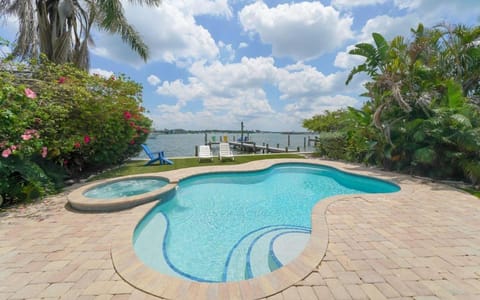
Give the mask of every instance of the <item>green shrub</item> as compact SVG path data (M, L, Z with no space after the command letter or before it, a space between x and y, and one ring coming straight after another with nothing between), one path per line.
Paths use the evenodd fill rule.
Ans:
M3 198L11 201L17 199L21 200L34 198L49 192L62 182L65 174L72 176L81 176L84 171L96 170L122 162L140 151L140 144L146 140L152 121L143 115L144 110L141 104L141 86L123 76L106 79L77 69L70 65L55 65L46 61L39 63L34 61L27 65L16 63L8 63L4 61L0 73L0 153L0 176L4 179L0 183L0 194Z

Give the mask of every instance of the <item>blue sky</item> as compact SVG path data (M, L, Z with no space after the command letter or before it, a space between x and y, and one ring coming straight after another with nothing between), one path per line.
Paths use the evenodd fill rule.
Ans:
M429 27L444 22L474 25L480 22L480 6L477 0L340 0L306 1L178 0L165 0L159 8L133 6L124 1L125 13L131 24L140 32L150 49L150 59L146 64L116 36L110 36L103 32L94 32L95 45L91 47L91 72L107 75L123 73L144 86L143 99L156 128L215 129L239 129L241 120L249 130L302 131L302 120L324 112L348 106L360 107L364 99L358 96L363 92L362 84L369 78L359 76L346 87L344 83L351 68L363 61L346 53L358 42L371 42L371 32L379 32L389 39L397 35L406 35L420 22ZM0 29L0 36L13 39L16 29L15 20L6 20Z

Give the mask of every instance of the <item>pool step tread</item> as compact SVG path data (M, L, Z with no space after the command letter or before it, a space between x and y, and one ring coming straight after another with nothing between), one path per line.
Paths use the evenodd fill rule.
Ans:
M263 235L257 237L257 238L250 246L250 250L247 254L247 278L251 278L255 277L271 272L271 267L269 261L269 248L271 239L278 235L279 233L288 232L293 229L284 228L286 229L279 229L264 233Z
M310 238L310 233L306 232L293 232L287 234L281 235L277 237L272 241L271 246L271 252L279 262L283 265L287 264L300 255L303 250L308 242Z
M236 246L231 255L230 261L225 271L226 275L226 279L229 281L242 280L246 279L245 274L245 267L247 262L247 258L246 254L251 244L259 234L260 236L262 233L272 229L272 227L268 226L270 227L263 228L255 232L250 232L245 235L242 239Z
M230 258L225 267L224 275L224 279L228 281L244 280L267 273L281 266L277 260L273 260L273 256L270 249L270 242L272 238L281 233L296 231L311 232L308 228L290 225L271 225L245 234L238 242L230 254ZM249 255L254 257L255 262L253 268L259 268L259 270L252 272L252 264L251 266ZM262 242L257 245L254 245L260 241ZM262 265L261 267L256 265Z

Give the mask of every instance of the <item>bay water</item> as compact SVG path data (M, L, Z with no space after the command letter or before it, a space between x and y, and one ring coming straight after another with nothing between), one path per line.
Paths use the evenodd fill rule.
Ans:
M152 132L146 142L152 152L164 151L167 157L191 157L195 156L195 146L205 144L205 142L216 142L223 141L225 138L229 141L235 141L240 139L240 133L193 133L167 134ZM248 138L248 142L254 142L258 145L262 145L267 144L271 147L276 147L283 148L287 147L292 151L296 151L298 146L301 152L312 152L315 150L313 142L308 143L308 138L313 139L315 134L298 134L276 133L251 133L243 135ZM143 151L135 158L140 159L146 159L147 157ZM214 156L218 149L218 145L212 144L212 149ZM288 143L290 138L290 146Z

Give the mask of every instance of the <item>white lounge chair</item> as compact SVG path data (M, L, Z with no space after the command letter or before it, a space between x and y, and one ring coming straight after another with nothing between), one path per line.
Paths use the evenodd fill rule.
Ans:
M230 148L230 147L229 143L220 143L219 146L219 159L222 160L224 159L222 158L229 158L233 160L234 160L234 156Z
M210 147L207 145L201 145L199 146L199 150L198 157L200 162L203 159L208 159L212 161L213 161L213 156Z

